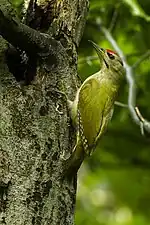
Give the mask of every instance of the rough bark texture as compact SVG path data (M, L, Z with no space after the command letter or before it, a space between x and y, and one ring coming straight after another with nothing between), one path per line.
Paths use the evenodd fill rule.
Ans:
M54 91L57 89L65 92L72 99L77 87L77 55L76 51L81 38L85 22L85 16L87 12L88 4L88 0L39 0L35 2L31 0L28 5L28 9L24 17L24 22L29 26L39 31L46 32L60 42L61 49L57 53L55 57L39 58L36 65L36 76L30 85L25 85L18 83L12 73L9 72L5 57L8 46L7 42L0 36L0 225L4 224L11 225L54 225L58 224L66 225L74 224L74 211L76 192L76 173L69 176L65 175L66 166L65 162L61 156L70 154L74 143L74 133L69 116L65 98L60 94ZM4 0L0 8L7 5Z

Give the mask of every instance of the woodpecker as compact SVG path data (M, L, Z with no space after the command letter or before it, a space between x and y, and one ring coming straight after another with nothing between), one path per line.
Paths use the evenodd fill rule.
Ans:
M98 141L104 133L112 116L113 112L114 105L118 92L121 82L125 74L125 70L123 66L123 63L119 55L112 50L100 48L98 45L91 41L90 41L95 49L97 53L99 59L101 63L101 67L100 71L90 76L86 79L78 90L76 94L74 102L69 101L70 108L71 112L71 116L73 123L77 129L77 142L74 148L73 152L76 152L76 157L80 156L80 151L84 151L84 155L91 155Z

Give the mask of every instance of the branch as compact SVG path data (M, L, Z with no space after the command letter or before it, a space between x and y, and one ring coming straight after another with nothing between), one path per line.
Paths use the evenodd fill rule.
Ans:
M139 125L141 129L141 133L143 134L144 132L143 128L149 132L150 134L150 122L146 121L142 116L143 120L140 119L139 114L137 114L136 99L136 93L135 82L133 77L135 77L134 72L135 67L136 67L145 59L150 55L150 53L149 51L140 58L142 59L139 60L132 66L129 65L124 54L111 34L105 27L102 27L100 28L103 33L108 41L110 42L113 47L120 56L122 59L126 72L126 79L128 83L129 87L128 100L128 107L131 115L134 121ZM139 109L138 112L140 112Z
M143 117L140 112L138 108L139 107L135 107L135 110L139 119L141 123L141 125L142 123L144 128L148 133L150 130L150 122L148 121L144 118ZM144 135L144 129L143 131L141 126L141 130L143 133Z
M49 35L41 33L27 26L19 21L15 14L15 12L9 2L5 0L6 1L3 0L3 3L5 2L5 5L7 2L7 7L3 7L2 3L0 3L0 35L15 47L25 51L30 54L38 54L41 56L47 56L51 52L55 53L56 51L56 46L60 47L58 42L51 38Z

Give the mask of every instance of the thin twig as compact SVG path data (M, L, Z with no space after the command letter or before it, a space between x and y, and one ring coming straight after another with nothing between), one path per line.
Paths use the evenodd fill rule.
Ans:
M128 108L128 105L120 102L119 101L115 101L115 105L125 108Z
M150 130L150 122L145 119L141 114L141 113L138 108L139 107L135 107L135 111L136 111L138 118L139 116L140 122L141 122L143 127L141 127L141 130L144 126L144 128L148 133Z
M142 123L143 123L145 119L144 119L139 110L138 107L135 107L135 112L136 112L138 117Z

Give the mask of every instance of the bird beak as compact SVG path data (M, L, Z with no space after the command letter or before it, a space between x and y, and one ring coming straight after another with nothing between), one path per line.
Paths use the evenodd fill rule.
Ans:
M88 41L91 42L96 51L98 56L100 60L103 60L107 68L109 68L107 61L107 59L105 55L105 50L104 49L99 47L97 44L90 40Z
M104 60L105 58L105 53L104 49L99 47L97 44L90 40L88 41L91 42L97 53L99 58Z

